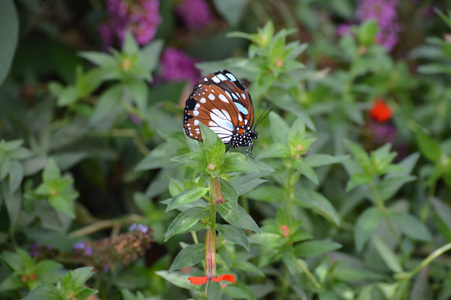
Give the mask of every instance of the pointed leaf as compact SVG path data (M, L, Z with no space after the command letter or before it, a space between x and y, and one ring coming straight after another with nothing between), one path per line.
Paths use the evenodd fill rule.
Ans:
M176 234L178 234L186 231L195 225L201 219L208 216L210 212L208 208L204 208L194 207L180 213L172 222L169 226L164 239L165 242L171 237Z
M260 229L252 218L241 206L236 203L230 202L226 202L217 206L217 210L222 217L230 224L236 227L251 230L255 232L260 233Z
M204 187L192 187L182 192L172 199L166 209L166 212L173 210L182 205L188 204L197 200L202 197L208 193L209 189Z
M179 252L173 262L168 272L170 272L186 267L195 265L201 262L205 257L205 248L203 244L194 244L186 247Z

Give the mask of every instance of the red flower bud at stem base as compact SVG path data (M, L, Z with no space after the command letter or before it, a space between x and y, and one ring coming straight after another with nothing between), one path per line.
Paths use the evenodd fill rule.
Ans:
M387 121L391 118L393 113L391 109L382 99L378 99L370 110L370 114L371 118L378 122L383 122Z
M218 282L224 281L228 281L234 284L236 280L235 281L235 276L230 274L225 274L215 277L211 278L211 281ZM205 284L209 280L206 275L201 277L189 277L188 280L193 284L197 285L201 285Z

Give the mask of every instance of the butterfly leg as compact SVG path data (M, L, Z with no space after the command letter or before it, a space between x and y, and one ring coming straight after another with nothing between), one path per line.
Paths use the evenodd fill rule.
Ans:
M253 158L252 156L253 146L254 146L253 143L250 143L246 151L246 160L248 157Z

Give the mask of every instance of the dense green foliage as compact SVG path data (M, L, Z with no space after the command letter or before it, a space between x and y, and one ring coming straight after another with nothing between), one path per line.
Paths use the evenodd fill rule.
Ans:
M0 238L0 298L13 299L361 299L449 299L451 295L451 265L448 252L451 248L451 17L446 10L449 1L402 1L395 5L398 17L396 45L388 46L380 39L384 29L380 20L356 18L356 7L370 1L291 1L217 0L205 2L213 12L208 26L192 28L177 9L184 1L160 0L156 36L144 42L133 27L103 52L98 29L111 12L102 1L4 0L0 2ZM214 132L202 124L203 143L186 137L182 127L183 107L193 85L190 77L178 77L190 68L200 76L226 68L247 84L258 119L268 105L274 109L259 125L252 158L244 149L228 149ZM172 46L183 49L197 60L172 68L169 75L165 51ZM237 280L208 281L207 285L193 285L187 278L206 276L214 280L227 273ZM337 27L349 21L348 32L337 34Z

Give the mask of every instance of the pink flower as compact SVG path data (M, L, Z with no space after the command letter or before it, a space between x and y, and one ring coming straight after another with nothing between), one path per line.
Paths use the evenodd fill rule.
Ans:
M108 22L100 26L99 30L101 34L104 47L105 49L113 44L114 38L118 38L121 43L124 41L125 33L128 29L133 34L139 44L142 45L149 43L154 37L159 25L161 22L161 18L159 12L159 4L158 0L135 0L131 1L123 0L107 0L107 9L110 18Z
M190 57L180 50L175 48L168 48L162 53L161 64L162 78L167 81L189 81L193 85L196 83L200 76L200 71L196 69L195 64L196 60Z
M401 29L398 19L397 12L398 0L362 0L356 12L357 17L361 22L372 19L377 21L379 29L376 37L376 41L383 46L390 52L398 42L398 34Z
M177 13L180 17L186 26L190 28L201 28L206 26L213 21L213 15L210 8L205 0L182 0L180 4L175 9Z

